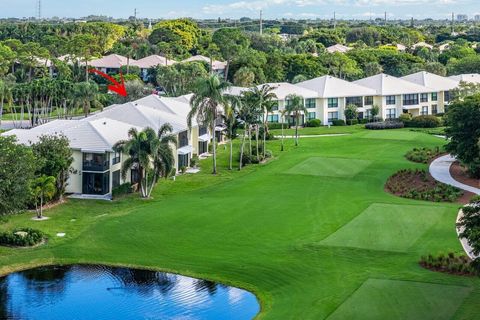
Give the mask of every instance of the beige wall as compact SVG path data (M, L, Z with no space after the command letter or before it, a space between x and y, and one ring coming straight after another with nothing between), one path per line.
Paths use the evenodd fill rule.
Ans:
M67 185L66 190L67 193L82 193L82 177L83 157L82 153L78 150L73 150L73 160L74 158L72 165L73 172L71 172L67 181Z

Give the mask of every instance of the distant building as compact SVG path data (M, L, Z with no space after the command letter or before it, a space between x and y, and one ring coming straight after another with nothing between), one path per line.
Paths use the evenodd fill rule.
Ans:
M477 22L480 22L480 14L478 14L474 16L474 20Z
M345 53L351 50L352 48L346 46L341 44L336 44L331 46L327 48L326 47L326 51L330 53L334 53L338 52L341 53Z
M461 21L461 22L469 20L468 19L468 15L464 14L458 14L457 17L457 21Z

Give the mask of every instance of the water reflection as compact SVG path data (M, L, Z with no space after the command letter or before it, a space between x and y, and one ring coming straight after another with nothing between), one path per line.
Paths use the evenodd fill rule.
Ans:
M38 268L9 275L0 279L0 319L153 319L251 319L258 313L259 307L254 295L243 290L218 284L214 282L165 273L127 268L113 268L102 266L59 266Z

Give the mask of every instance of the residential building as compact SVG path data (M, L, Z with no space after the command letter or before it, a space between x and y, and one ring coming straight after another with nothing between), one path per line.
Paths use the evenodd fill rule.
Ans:
M352 48L341 44L336 44L326 48L326 51L330 53L334 53L338 52L341 53L345 53L351 50L352 50Z
M122 66L133 65L136 60L129 58L116 54L111 54L101 58L93 60L88 63L91 67L98 69L103 72L108 74L109 73L118 73Z
M107 107L103 111L79 120L56 120L31 129L15 129L2 134L7 136L15 135L20 143L28 145L37 142L40 136L47 134L63 134L69 139L74 159L70 176L68 182L67 192L78 196L94 198L110 198L113 189L122 184L128 182L137 183L139 175L133 167L124 180L120 173L121 165L128 155L118 154L112 148L117 142L128 138L128 131L132 128L139 130L149 127L157 131L163 124L168 123L172 126L173 130L172 134L176 136L178 142L176 146L172 144L175 155L175 167L178 171L183 167L188 167L193 154L199 155L208 151L209 135L201 137L202 129L198 128L197 121L193 121L191 130L187 125L187 115L190 110L190 105L176 98L165 98L152 95L133 102Z
M430 49L430 50L433 49L433 46L425 42L419 42L417 43L413 45L412 44L412 49L414 49L414 50L418 48L423 47Z
M381 112L380 117L384 119L393 119L398 118L401 113L409 113L415 116L423 114L431 114L432 110L432 105L438 107L438 91L403 79L384 74L379 74L374 76L358 80L353 83L375 90L376 94L374 98L374 104L380 106Z
M227 62L220 61L204 56L200 55L196 55L186 59L181 62L189 62L198 61L207 63L211 67L212 71L222 76L224 76L226 71Z
M176 63L177 63L177 61L169 59L165 57L158 55L151 55L144 58L138 60L131 64L140 68L143 80L147 81L148 77L148 71L150 68L154 68L158 66L170 66Z
M368 117L374 101L375 90L353 83L331 76L322 76L317 78L298 83L297 86L316 92L316 99L315 108L310 112L315 112L315 118L320 119L323 124L328 124L335 120L344 119L344 115L345 107L350 104L355 104L358 108L360 118ZM311 107L311 102L306 105Z
M429 114L444 113L446 108L450 102L451 96L450 92L459 86L459 81L450 78L444 77L428 72L422 71L400 78L425 87L434 89L435 91L428 94L427 98L429 103L425 104L425 99L421 99L422 109L421 114ZM426 108L427 113L424 112Z
M476 73L472 74L464 74L452 76L448 77L451 79L456 80L460 82L471 83L476 84L480 84L480 74Z
M457 21L462 22L468 21L468 15L464 14L457 14Z

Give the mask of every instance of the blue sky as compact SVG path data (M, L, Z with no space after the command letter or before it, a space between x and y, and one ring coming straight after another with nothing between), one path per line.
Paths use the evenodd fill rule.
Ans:
M190 17L199 18L237 18L245 16L254 17L258 16L259 10L263 10L266 18L322 18L331 17L336 10L338 18L368 19L370 17L383 17L383 12L387 10L389 17L406 19L411 17L420 18L445 18L450 16L452 12L469 14L472 18L474 14L480 13L480 0L474 0L204 0L200 1L195 0L99 0L42 0L42 17L49 17L55 16L64 17L78 17L95 14L119 17L127 17L133 14L134 8L137 7L139 17L156 18ZM0 0L0 17L27 17L34 16L37 0Z

